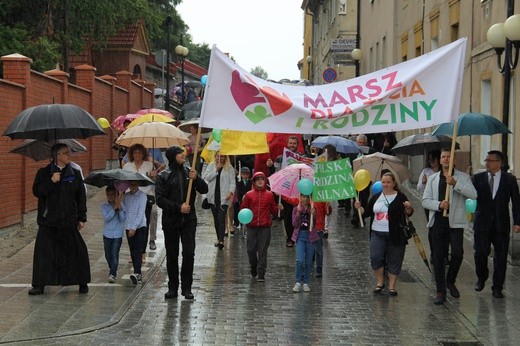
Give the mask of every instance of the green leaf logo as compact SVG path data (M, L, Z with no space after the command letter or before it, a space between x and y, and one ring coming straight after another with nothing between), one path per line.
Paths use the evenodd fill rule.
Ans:
M272 116L272 115L267 112L266 107L259 105L258 105L254 107L254 112L249 110L245 113L246 116L252 123L256 124Z

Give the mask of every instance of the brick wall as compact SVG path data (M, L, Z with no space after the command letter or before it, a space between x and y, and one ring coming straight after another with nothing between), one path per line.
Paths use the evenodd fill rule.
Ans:
M119 115L136 112L140 108L150 108L153 103L153 84L142 81L136 82L131 80L131 73L127 71L116 72L116 77L108 76L97 77L95 67L84 65L76 67L76 85L69 83L69 75L63 71L53 70L42 73L30 70L31 59L18 54L2 56L3 77L0 81L0 130L3 135L7 127L18 114L25 109L36 105L54 103L65 103L77 105L88 111L96 118L105 117L110 123ZM32 186L37 169L47 165L48 161L36 161L17 154L8 152L24 140L15 140L2 136L0 140L0 160L4 163L3 171L0 175L0 189L5 197L0 199L0 229L22 222L24 214L36 210L37 200L32 193ZM87 147L87 153L73 154L73 160L82 166L85 175L91 171L105 168L107 160L117 159L117 152L111 148L116 137L111 130L107 129L107 136L97 136L78 141Z

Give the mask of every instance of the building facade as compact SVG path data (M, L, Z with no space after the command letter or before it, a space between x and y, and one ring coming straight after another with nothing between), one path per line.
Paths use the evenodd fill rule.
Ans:
M467 42L461 101L459 113L476 112L492 115L504 123L514 134L516 128L520 128L518 93L517 71L512 70L509 77L498 70L496 51L487 40L487 31L493 24L505 21L516 10L520 13L520 0L358 0L305 0L301 8L313 14L312 40L313 63L310 74L314 76L314 81L318 81L317 75L331 62L328 41L343 35L351 38L355 33L357 23L359 41L357 43L363 53L363 57L359 64L359 73L364 74L414 58L467 36ZM507 150L509 169L516 177L520 175L520 165L514 163L520 162L520 141L516 140L514 135L508 135L504 140L501 134L491 136L467 136L457 138L462 150L458 155L457 167L464 169L471 165L470 172L475 173L486 169L483 160L490 149ZM520 242L517 235L513 234L511 254L514 262L520 261ZM421 158L410 159L410 166L414 175L418 176L422 163ZM397 133L398 139L417 132L431 132L431 128ZM347 73L338 75L338 80L344 80L352 76ZM501 65L505 61L502 55ZM358 7L359 13L354 15Z

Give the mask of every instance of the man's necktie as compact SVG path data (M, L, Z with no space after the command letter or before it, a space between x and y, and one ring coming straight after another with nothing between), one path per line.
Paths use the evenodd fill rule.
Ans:
M489 182L491 194L491 195L493 199L494 185L494 178L495 174L494 173L490 173L491 176Z

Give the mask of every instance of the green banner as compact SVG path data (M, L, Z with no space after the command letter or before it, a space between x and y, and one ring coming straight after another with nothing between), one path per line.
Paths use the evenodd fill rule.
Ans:
M313 200L317 202L322 201L331 201L351 198L356 196L356 190L355 190L351 164L349 158L339 160L323 162L315 162L314 166L315 172L314 177Z

